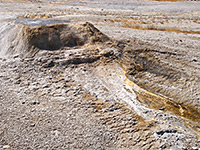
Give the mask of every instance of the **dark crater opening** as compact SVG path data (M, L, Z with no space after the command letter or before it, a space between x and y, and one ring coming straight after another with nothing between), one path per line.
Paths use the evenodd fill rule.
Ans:
M104 42L110 40L107 36L102 33L91 24L90 23L86 23L82 25L57 24L51 25L44 25L33 27L28 28L27 30L29 45L38 48L42 50L57 50L62 48L63 47L72 47L81 46L87 43L89 43L93 44L97 42Z
M80 46L84 45L85 40L80 37L75 33L75 29L72 28L74 27L70 27L66 24L56 24L58 25L42 26L36 27L28 29L29 42L30 46L32 46L38 48L42 50L57 50L62 48L63 47L71 47Z
M32 45L35 47L40 48L38 49L51 50L57 50L61 48L62 46L63 45L61 39L60 41L60 37L59 33L41 33L43 34L35 35L33 36L31 40Z
M69 34L65 34L61 36L62 45L67 47L71 47L80 46L84 45L84 41L76 35L74 34L76 33L73 33Z

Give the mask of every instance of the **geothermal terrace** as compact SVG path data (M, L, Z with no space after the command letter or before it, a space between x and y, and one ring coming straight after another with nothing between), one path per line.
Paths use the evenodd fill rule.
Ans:
M133 149L138 150L200 150L200 144L200 9L199 1L127 0L86 0L0 0L0 149L19 150L23 149L44 150L102 149L125 150Z

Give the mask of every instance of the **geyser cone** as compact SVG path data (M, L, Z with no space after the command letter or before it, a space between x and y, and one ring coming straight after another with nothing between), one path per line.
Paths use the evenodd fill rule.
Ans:
M97 42L104 42L110 40L107 36L102 33L90 23L80 24L75 24L59 23L57 24L47 25L31 26L22 24L18 24L7 27L4 31L0 38L0 44L6 46L2 46L0 52L4 54L4 56L10 56L8 55L18 54L23 57L26 56L31 56L37 52L39 50L50 50L50 51L62 49L65 47L75 47L82 46L86 44L93 44Z

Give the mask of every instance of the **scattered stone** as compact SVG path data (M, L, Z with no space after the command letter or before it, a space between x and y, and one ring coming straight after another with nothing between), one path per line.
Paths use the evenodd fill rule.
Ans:
M33 123L29 126L31 127L35 127L36 125L37 124Z
M157 131L156 134L161 135L161 136L165 133L175 133L179 132L175 129L164 129L166 130Z
M99 54L102 56L109 57L113 55L114 53L112 48L108 48L101 50Z
M14 83L16 84L20 84L21 83L21 79L19 79Z
M159 107L159 111L160 110L164 111L166 109L163 105L162 107Z
M46 64L43 65L44 68L49 68L54 66L55 64L53 60L48 60Z
M9 149L11 147L9 145L5 145L4 144L3 149Z
M49 88L50 86L50 84L45 84L45 86L44 84L42 88Z
M196 62L197 62L197 59L195 58L191 61Z
M37 105L41 103L38 101L34 101L29 104L31 105Z
M31 86L29 86L31 90L32 89L34 91L36 91L40 88L34 85Z
M54 101L65 101L67 99L64 97L59 97L61 96L57 97L52 97L51 100Z

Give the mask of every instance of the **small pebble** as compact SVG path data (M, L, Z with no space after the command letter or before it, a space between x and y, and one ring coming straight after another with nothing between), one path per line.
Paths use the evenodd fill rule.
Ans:
M3 149L7 149L11 147L9 145L5 145L4 144Z

